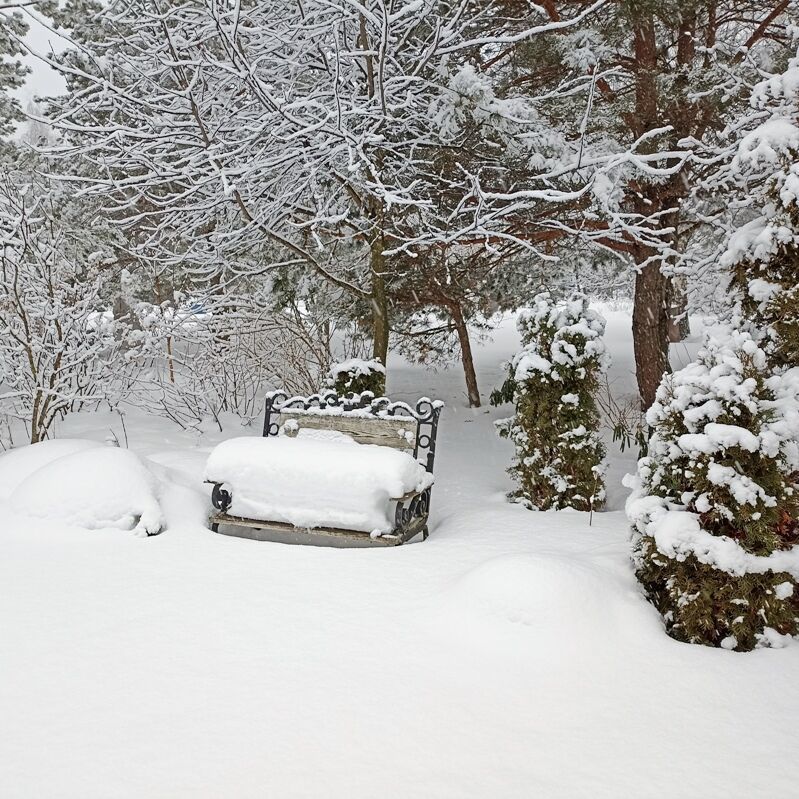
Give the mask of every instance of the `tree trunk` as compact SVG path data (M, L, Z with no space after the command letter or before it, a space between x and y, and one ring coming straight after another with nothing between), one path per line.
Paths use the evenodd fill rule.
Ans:
M39 443L42 439L40 420L39 421L38 413L35 409L31 416L31 430L30 443L33 444Z
M668 307L669 341L675 343L685 340L690 335L690 328L687 310L687 296L685 282L685 277L677 276L668 280Z
M632 256L638 269L635 282L632 328L637 380L643 410L651 406L663 375L669 368L668 358L669 332L667 306L667 279L663 276L658 261L647 262L653 253L649 248L639 244ZM648 5L638 6L633 5L634 25L633 34L636 65L634 111L630 116L631 129L636 138L660 124L657 75L658 71L658 53L655 30L654 9ZM640 187L633 195L633 209L644 218L662 209L662 186L650 185Z
M388 298L384 274L384 261L382 237L378 235L372 242L371 247L372 290L371 297L371 302L373 325L373 358L386 366L389 342L389 329Z
M654 403L656 391L664 374L670 370L668 355L669 331L667 308L667 279L662 275L658 263L650 263L642 268L636 276L632 325L637 382L643 410L647 409Z
M385 366L387 361L389 338L388 300L384 273L383 232L376 232L370 243L370 254L372 278L371 302L373 321L373 358ZM358 43L365 53L368 98L375 98L375 82L373 56L369 49L368 33L364 14L360 14L359 23L360 23ZM383 210L379 202L373 201L373 216L377 223L377 231L383 230ZM378 169L382 161L378 156Z
M460 304L455 302L449 308L457 333L459 341L469 403L470 407L477 408L481 407L481 403L470 340L467 327Z

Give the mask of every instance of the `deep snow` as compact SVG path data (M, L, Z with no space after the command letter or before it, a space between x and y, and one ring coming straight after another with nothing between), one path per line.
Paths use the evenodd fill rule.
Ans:
M149 467L131 450L107 445L74 452L52 460L50 453L52 442L44 442L8 454L0 460L0 464L7 458L14 463L17 455L27 455L29 460L36 460L35 456L43 454L47 462L20 481L9 494L8 506L21 515L44 519L63 526L75 526L90 530L114 528L133 531L142 536L159 534L164 522L158 500L159 484Z
M233 495L229 513L238 516L317 528L327 526L378 534L391 532L390 499L399 499L409 492L423 490L431 484L432 478L411 453L384 446L357 443L349 436L337 434L335 438L318 436L331 431L311 430L312 436L237 437L223 442L214 448L208 459L204 474L206 481L223 484Z
M608 511L589 516L573 512L533 513L505 502L509 444L497 438L491 423L508 409L465 409L461 374L457 368L435 374L397 363L389 367L389 389L398 400L428 395L447 401L439 441L430 539L398 548L357 550L251 541L212 534L204 526L208 492L199 485L207 453L223 438L249 432L234 428L200 437L131 412L126 422L131 449L150 458L168 485L161 498L168 529L157 537L141 539L120 531L88 531L20 518L0 504L0 796L15 799L198 797L614 797L789 797L799 793L796 716L799 707L799 647L740 654L677 643L664 636L657 613L641 598L631 572L621 475L632 468L632 454L611 459ZM517 346L511 322L476 350L483 396L503 377L501 363ZM610 377L617 392L633 389L628 315L610 313L607 340L615 362ZM117 415L88 413L69 420L58 435L104 440L110 427L123 439ZM674 363L684 363L690 351L680 347Z

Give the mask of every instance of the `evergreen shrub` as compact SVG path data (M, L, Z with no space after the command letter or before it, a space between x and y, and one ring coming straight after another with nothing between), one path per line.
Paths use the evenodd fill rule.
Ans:
M606 321L589 307L587 298L579 293L564 301L555 301L547 292L535 296L531 309L521 314L517 322L524 346L509 363L507 379L491 396L493 406L511 402L516 406L514 416L497 422L499 433L512 441L517 451L509 471L519 485L510 497L532 509L543 510L570 507L584 511L600 508L605 498L602 462L605 452L598 435L600 417L595 398L601 374L608 360L602 338Z
M639 461L637 478L627 484L635 489L626 506L633 528L633 561L638 579L663 617L668 633L678 640L740 650L779 645L798 632L799 600L796 583L799 572L797 473L799 469L799 370L773 369L764 350L748 331L717 328L708 337L695 362L665 378L646 417L653 432L647 456Z
M376 360L350 359L333 365L330 371L331 385L340 397L350 393L361 394L365 392L370 392L378 397L383 396L385 392L386 370L384 365Z

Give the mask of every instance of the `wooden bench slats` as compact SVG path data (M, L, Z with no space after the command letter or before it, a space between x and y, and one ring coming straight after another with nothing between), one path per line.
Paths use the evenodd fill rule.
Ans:
M257 520L221 513L215 513L209 519L211 525L231 525L265 531L273 530L314 535L322 537L332 537L358 541L367 541L372 544L386 546L394 546L403 544L424 530L426 526L426 519L415 519L400 533L389 533L374 538L368 533L329 527L299 528L289 523Z
M286 409L279 412L276 421L286 435L293 435L292 431L283 427L289 419L295 422L298 429L326 430L339 432L349 435L358 443L385 446L409 452L414 450L418 427L418 421L412 418L400 417L391 418L312 413L300 410Z

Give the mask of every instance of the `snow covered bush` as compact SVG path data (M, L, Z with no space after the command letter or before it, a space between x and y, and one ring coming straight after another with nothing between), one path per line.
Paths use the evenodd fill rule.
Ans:
M278 386L294 394L311 394L328 381L330 365L336 357L364 351L363 339L345 323L338 325L315 312L293 308L278 310L270 307L263 288L250 288L250 293L218 297L197 295L195 303L170 301L157 305L136 300L132 305L139 320L143 367L132 393L135 403L153 413L165 416L184 428L199 428L211 421L221 430L225 424L261 416L265 391Z
M492 405L514 402L516 410L514 417L496 422L501 436L509 438L516 447L516 457L509 471L519 484L511 496L531 508L541 510L571 507L581 510L591 510L601 506L605 498L602 463L604 448L598 437L600 418L595 399L599 378L606 365L607 357L602 337L606 323L599 314L589 309L587 297L577 293L568 300L555 302L547 292L535 296L532 309L521 314L517 322L524 346L508 364L508 376L503 385L491 394Z
M379 397L385 394L386 370L382 363L376 360L366 360L354 358L333 365L330 371L333 388L340 397L352 392L358 394L365 392L370 392Z
M664 619L668 633L678 640L740 650L772 645L799 631L799 592L795 592L799 569L799 534L797 481L799 477L799 370L774 370L765 352L748 332L720 327L710 333L696 361L664 379L646 418L653 431L647 457L640 460L627 511L633 526L633 558L637 576Z
M753 119L760 123L742 137L731 165L731 171L745 201L757 215L732 235L721 261L722 266L733 270L732 287L740 297L740 312L765 334L766 347L773 362L791 367L799 365L799 51L783 73L773 75L756 86L752 96Z
M32 443L45 439L54 421L90 398L103 399L116 369L114 351L116 344L110 324L104 323L104 301L101 294L101 273L112 258L109 248L99 244L96 234L70 212L67 190L33 171L9 170L0 182L0 385L0 406L9 415L24 421Z
M9 500L21 484L36 471L63 457L103 446L100 442L89 440L64 438L66 439L51 439L34 444L16 447L0 455L0 502Z
M130 450L109 446L96 446L89 442L67 440L63 442L43 442L29 445L0 456L0 472L7 462L10 469L20 466L27 471L6 500L13 510L22 515L88 529L116 528L131 531L140 536L155 535L163 529L164 519L158 499L159 484L145 462Z

